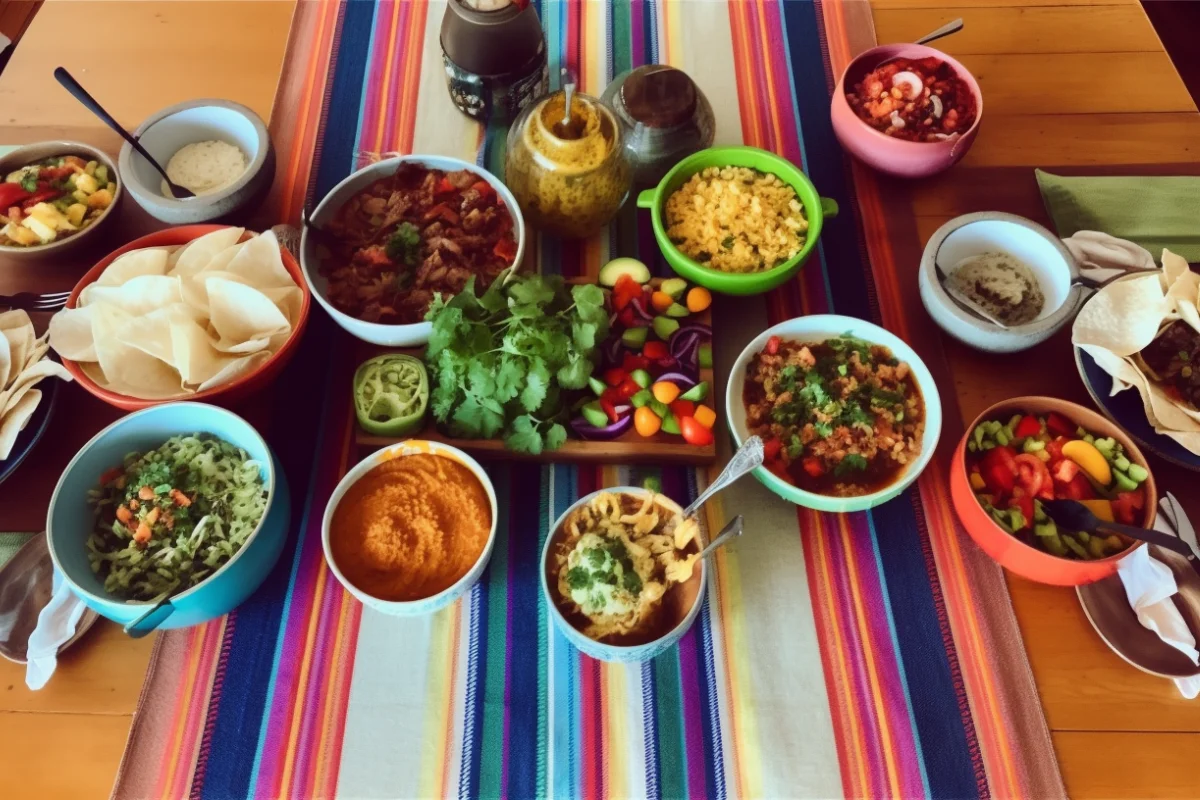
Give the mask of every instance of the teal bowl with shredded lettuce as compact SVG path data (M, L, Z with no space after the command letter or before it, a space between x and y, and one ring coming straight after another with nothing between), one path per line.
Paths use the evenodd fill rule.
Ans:
M157 629L188 627L219 617L240 605L261 585L281 555L290 514L290 499L285 477L264 439L249 423L230 411L201 403L179 402L151 407L119 419L92 438L68 464L53 493L47 519L47 542L56 568L88 607L125 627L126 632L136 637ZM154 537L148 542L134 543L141 522L149 522L144 531ZM114 517L118 506L126 520L124 528ZM155 453L151 461L130 455ZM126 482L134 491L122 492ZM138 486L149 487L139 496Z

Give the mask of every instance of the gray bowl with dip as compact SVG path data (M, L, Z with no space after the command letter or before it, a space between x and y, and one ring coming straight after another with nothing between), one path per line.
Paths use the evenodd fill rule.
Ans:
M169 224L195 224L226 218L244 208L269 189L274 177L275 157L269 134L263 120L249 108L230 101L214 99L198 99L174 105L156 112L138 127L134 134L150 154L167 169L173 180L197 193L195 197L184 199L170 197L160 174L127 143L122 146L118 161L119 171L135 201L153 217Z
M954 218L937 230L926 245L919 270L920 295L927 310L940 327L953 337L979 350L1002 353L1025 350L1047 339L1075 316L1084 298L1084 288L1077 284L1080 268L1057 236L1043 226L1019 216L1000 212L980 212ZM1036 289L1024 294L1025 298L1040 292L1042 301L1035 314L1027 299L1022 309L1032 320L1002 328L962 309L949 295L936 274L935 262L951 280L957 268L972 264L986 273L1000 263L1008 265L1009 289L1014 275L1036 282ZM1012 296L1023 296L1019 288Z

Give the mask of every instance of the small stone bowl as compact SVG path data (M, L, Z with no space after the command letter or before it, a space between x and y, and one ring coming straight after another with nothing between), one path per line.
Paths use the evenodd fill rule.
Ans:
M268 191L273 180L275 164L274 150L265 123L251 109L234 102L216 99L196 99L165 108L153 114L133 132L143 147L165 168L171 157L186 144L217 139L235 145L248 157L247 169L237 181L216 193L182 199L167 197L162 193L162 175L127 143L122 146L118 160L120 174L125 180L129 192L143 209L158 220L175 225L203 223L226 218L246 207L256 198Z

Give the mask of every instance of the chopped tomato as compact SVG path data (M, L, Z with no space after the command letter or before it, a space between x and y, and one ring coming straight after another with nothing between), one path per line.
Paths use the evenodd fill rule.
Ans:
M669 407L671 411L677 418L692 417L695 412L695 402L682 399L677 399L670 403Z
M1055 463L1063 459L1062 448L1070 440L1065 437L1061 436L1046 444L1046 450L1051 458L1051 462Z
M650 366L650 360L644 356L626 351L623 355L621 368L630 373L637 369L648 370Z
M1039 435L1041 428L1041 424L1037 417L1030 415L1026 415L1020 421L1014 429L1014 436L1017 438L1024 438Z
M1083 474L1076 474L1072 480L1064 485L1059 487L1056 493L1061 499L1082 500L1094 499L1096 495L1092 486Z
M1143 510L1145 505L1145 497L1144 490L1140 487L1136 490L1118 493L1116 499L1112 501L1113 515L1117 522L1130 525L1135 524L1138 516L1137 512Z
M678 420L682 436L687 443L697 446L706 446L710 444L714 441L714 436L713 432L689 416L680 418Z
M812 477L820 477L824 472L823 464L819 458L810 456L802 459L802 466L806 473Z
M623 404L626 399L621 394L618 388L614 387L610 387L603 392L600 396L600 400L605 400L609 403L615 406L616 405Z
M1018 471L1018 483L1028 497L1038 496L1048 491L1047 499L1052 498L1051 475L1045 464L1035 456L1023 453L1016 456L1014 460Z
M503 237L497 241L493 249L493 254L507 262L511 262L515 259L517 252L517 246L515 241L507 237Z
M447 178L443 176L435 188L435 195L454 193L455 187Z
M28 197L21 204L22 210L28 210L38 203L55 199L64 193L60 191L48 188L40 188L39 190Z
M459 215L445 202L439 203L428 210L423 216L423 221L427 222L439 218L452 225L458 225L460 220Z
M1050 412L1047 416L1046 420L1047 430L1052 436L1073 437L1078 427L1063 416L1055 412Z
M1079 466L1074 462L1068 459L1063 459L1054 467L1054 480L1063 484L1068 484L1079 474Z
M627 378L621 382L617 388L618 393L625 399L631 398L635 394L637 394L642 388L631 378Z
M475 190L483 197L489 197L495 194L495 191L491 184L484 180L480 180L472 184L470 188Z
M788 472L785 464L778 458L765 460L764 465L768 470L782 480L788 483L792 483L792 479Z
M1030 495L1023 493L1018 496L1014 495L1008 506L1012 508L1018 508L1023 515L1026 523L1026 527L1032 526L1034 518L1034 498Z
M601 407L607 415L611 423L615 423L619 421L620 417L615 408L614 404L602 396L599 402Z
M643 347L642 354L647 358L653 361L669 357L669 352L666 343L661 341L653 340L647 341Z
M766 353L770 355L775 355L778 353L781 343L781 338L778 336L771 336L767 341L765 349Z
M980 473L989 491L994 495L1006 496L1011 493L1015 485L1018 471L1015 458L1016 454L1012 449L1006 446L1000 446L987 451L980 463Z
M606 384L612 387L618 386L629 378L629 374L620 368L610 368L603 373L604 380Z
M0 183L0 208L6 208L21 202L30 197L30 193L24 190L20 184L16 183Z
M612 304L614 309L618 311L625 310L633 298L642 296L642 287L629 274L621 274L612 290Z
M777 458L782 448L782 441L777 437L773 437L764 441L764 459L769 461Z
M40 181L50 181L59 180L76 172L70 165L65 165L61 167L44 167L40 169L37 176Z

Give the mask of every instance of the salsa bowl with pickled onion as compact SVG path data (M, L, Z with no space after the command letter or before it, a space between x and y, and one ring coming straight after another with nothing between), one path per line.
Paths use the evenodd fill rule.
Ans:
M1021 576L1040 583L1070 586L1095 582L1116 573L1118 562L1138 543L1125 538L1059 530L1038 506L1043 499L1068 499L1083 502L1099 519L1149 527L1154 524L1157 488L1141 450L1119 427L1095 412L1068 401L1047 397L1018 397L991 406L972 422L953 455L950 484L953 505L968 534L998 563Z

